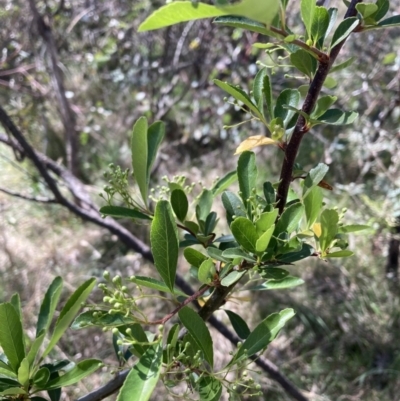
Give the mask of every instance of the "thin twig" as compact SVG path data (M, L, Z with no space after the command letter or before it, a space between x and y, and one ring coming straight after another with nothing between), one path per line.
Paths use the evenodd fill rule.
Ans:
M32 197L28 196L15 192L10 191L4 188L0 188L0 192L2 192L8 195L19 198L25 200L41 203L53 204L57 204L58 202L54 199L47 198L41 197Z

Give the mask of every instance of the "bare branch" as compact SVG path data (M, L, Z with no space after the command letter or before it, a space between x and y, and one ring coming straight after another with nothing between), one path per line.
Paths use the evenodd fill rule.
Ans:
M4 188L0 188L0 192L2 192L8 195L22 199L35 202L42 203L52 204L59 203L54 199L47 198L41 197L32 197L28 196L15 192L10 191Z

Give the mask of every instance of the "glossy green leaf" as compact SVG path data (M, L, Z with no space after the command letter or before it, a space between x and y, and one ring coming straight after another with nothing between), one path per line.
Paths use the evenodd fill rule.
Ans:
M335 258L350 257L354 255L354 254L352 251L348 250L342 250L340 251L334 252L326 254L324 257L329 258Z
M400 15L396 15L388 18L378 23L377 28L384 28L392 26L399 26L400 24Z
M205 221L204 228L204 234L207 236L211 234L212 234L215 229L218 220L216 212L210 212Z
M208 259L207 256L200 252L192 248L185 248L184 253L183 253L185 258L189 264L197 268L199 268L202 263L206 260Z
M335 25L337 18L338 13L338 9L333 7L332 7L328 9L329 19L330 17L329 24L329 25L325 35L325 36L324 40L329 34Z
M205 284L209 284L213 281L213 277L215 273L216 272L215 267L213 260L210 258L203 261L198 270L198 277L199 281Z
M337 72L346 68L353 64L353 63L356 59L356 57L350 57L350 58L341 63L335 65L330 69L329 73Z
M16 294L13 294L10 300L10 303L14 306L15 310L16 311L21 322L22 322L23 317L22 312L20 297L18 293L14 293Z
M188 331L193 338L197 345L202 351L204 355L205 360L210 364L211 368L213 367L213 344L211 336L209 331L206 325L196 312L188 307L186 306L180 310L178 314L181 321Z
M327 76L323 84L324 87L330 89L332 89L336 87L337 86L337 82L333 77L329 76Z
M264 76L263 87L263 91L265 102L267 107L268 113L270 120L274 119L274 104L272 90L271 83L271 79L269 75L268 74Z
M185 220L188 210L189 205L187 197L184 191L180 189L176 189L172 191L171 196L171 205L175 214L179 220L183 222Z
M23 333L21 321L17 312L11 303L2 303L0 306L0 345L7 358L10 365L15 373L17 372L19 367L25 356L25 350L23 338Z
M45 295L40 308L38 320L36 330L36 338L39 334L43 330L47 331L52 319L62 290L63 282L62 277L56 277L52 282L48 288Z
M207 248L207 252L210 257L215 260L227 263L228 261L229 263L229 259L226 258L222 255L223 251L222 249L216 248L212 246L210 246Z
M261 285L256 287L250 288L248 289L254 291L271 290L286 289L290 288L304 284L304 280L300 279L302 278L294 277L289 275L282 279L272 279L267 281Z
M222 254L224 258L225 257L231 259L241 258L246 260L250 262L256 262L256 259L250 255L239 248L229 248L225 250L224 250Z
M272 267L268 267L260 270L259 273L264 279L268 279L279 280L283 279L289 275L289 271L280 268Z
M354 224L352 225L348 225L339 227L339 232L342 233L353 233L366 230L371 230L372 228L371 226L365 225Z
M221 280L221 285L225 287L228 287L240 280L246 272L245 270L241 271L235 271L232 271L226 276Z
M263 110L263 98L264 80L267 75L268 75L267 70L266 68L261 68L263 69L259 70L254 80L253 87L253 96L256 104L258 108L262 113Z
M317 166L310 170L310 171L307 175L304 181L303 194L303 198L306 197L313 187L318 186L318 184L322 181L329 169L327 165L323 163L319 163Z
M17 374L11 370L11 367L4 368L3 366L4 365L0 366L0 375L3 379L5 377L11 379L15 379L17 378ZM1 382L0 384L0 390L1 388Z
M273 32L266 28L265 24L246 18L242 17L234 16L222 16L217 18L212 22L219 25L228 26L245 30L262 34L263 35L274 37L280 39L282 38L282 35L277 34Z
M358 18L354 17L350 17L342 21L336 29L333 35L331 43L331 48L332 48L347 38L354 30L359 24L359 22Z
M283 232L287 232L290 233L294 231L297 227L301 219L304 212L304 206L300 203L294 203L285 209L278 221L276 225L275 232L277 235Z
M240 216L245 217L246 215L246 210L244 205L240 199L233 193L229 191L225 191L222 195L221 199L224 207L226 209L227 219L229 225L231 224L233 220L233 216Z
M326 95L327 96L322 96L318 99L315 107L311 115L311 118L317 118L324 114L332 105L336 102L337 98L336 96L332 96Z
M150 235L151 247L155 265L160 275L169 289L173 291L174 287L176 272L178 258L179 246L178 232L172 212L170 204L164 200L160 200L157 204L153 221L151 227Z
M215 196L222 192L232 184L237 181L237 175L236 170L235 170L228 173L223 177L216 182L211 189L213 196Z
M303 49L299 49L290 55L291 64L301 72L311 79L314 75L317 67L317 63L316 59Z
M271 211L262 213L259 218L255 223L256 228L259 235L260 234L266 232L275 222L278 216L279 211L278 209L274 209Z
M256 186L257 174L257 170L255 154L249 151L244 151L246 152L241 153L239 157L237 167L237 172L241 199L246 206L248 203L248 198L253 194L253 190ZM248 206L248 213L250 208Z
M256 243L259 237L257 233L256 229L252 222L246 218L242 217L238 217L232 222L231 226L231 230L237 242L246 250L255 254L256 250Z
M82 303L86 301L96 283L96 278L91 278L82 284L70 297L61 311L55 325L54 330L49 343L42 356L43 357L47 355L53 348L67 329L71 323L82 306Z
M216 378L212 376L204 376L199 379L197 384L197 388L199 393L200 399L199 401L217 401L220 399L222 392L222 386L221 381Z
M327 110L324 114L320 116L317 120L323 123L333 125L343 125L352 124L356 119L358 117L358 113L353 111L349 112L344 112L338 109L329 109L331 110Z
M76 317L71 326L71 328L76 330L88 327L96 326L101 327L115 327L135 323L134 319L122 313L117 313L109 314L108 311L96 310L90 310L80 314L80 315Z
M44 387L45 385L48 381L50 377L50 373L49 369L45 367L41 367L35 374L33 378L33 383L39 387Z
M320 212L322 207L323 198L322 191L319 187L315 186L309 190L307 195L304 197L303 202L305 209L306 216L307 220L307 227L311 227L315 223Z
M26 389L27 389L29 384L30 370L30 365L28 359L25 357L22 361L18 369L18 371L17 375L19 383Z
M275 109L274 110L274 114L275 118L279 117L283 120L286 127L289 122L296 112L284 106L289 106L296 109L299 105L301 97L300 92L296 89L284 89L279 95L276 101Z
M76 383L80 381L103 366L103 363L99 360L93 359L90 359L79 362L73 368L64 374L46 383L43 388L49 390L69 386Z
M287 253L276 258L282 263L293 263L300 260L304 259L312 255L315 251L313 247L308 244L304 243L303 242L302 249L298 251Z
M10 396L16 395L27 394L27 392L23 389L19 387L10 387L0 392L0 396L4 395L5 396L9 395ZM15 397L10 397L11 399L15 399ZM20 398L19 396L17 399ZM6 399L8 398L7 396Z
M128 208L119 206L104 206L100 208L99 212L104 215L119 218L125 218L138 219L151 220L151 217L135 209Z
M236 333L241 339L245 339L249 336L250 332L250 330L247 324L242 318L242 317L235 313L229 310L225 310L234 329Z
M307 33L309 38L311 35L312 29L312 25L316 8L316 2L313 0L301 0L300 6L301 8L301 17L306 28Z
M275 194L275 190L272 184L268 181L263 184L263 191L267 204L270 205L275 203L275 199L276 195Z
M389 10L390 6L390 4L389 0L377 0L376 3L376 4L378 8L376 12L372 15L371 16L375 21L379 21L381 19L386 15Z
M147 157L146 176L147 186L149 186L150 179L151 169L155 161L158 150L161 143L165 136L165 122L157 121L149 126L147 133Z
M256 105L253 102L247 93L242 90L242 89L235 86L227 83L228 82L223 82L215 78L214 83L222 89L233 97L238 101L242 102L244 105L248 107L251 112L263 122L266 124L266 122L263 115Z
M373 15L378 11L378 7L376 4L370 3L365 3L364 2L356 4L356 8L363 18L363 19L367 19L367 18L372 16Z
M272 237L275 227L274 223L267 231L263 233L257 241L256 244L256 249L257 253L263 253L267 248Z
M320 39L325 37L327 31L329 26L330 18L328 11L325 7L321 7L317 6L315 9L314 15L312 20L311 29L311 37L314 43L318 42Z
M338 211L331 209L327 209L322 212L321 217L321 235L319 239L320 246L322 251L325 252L329 247L331 243L334 239L338 231L338 224L339 220Z
M146 206L148 197L147 194L148 190L147 177L148 149L147 135L148 125L147 119L144 117L140 117L136 122L133 127L131 142L132 163L134 176L140 191L143 201Z
M28 359L30 367L32 367L33 366L35 361L38 356L39 351L42 344L44 340L46 333L47 332L43 329L36 337L33 341L27 355L27 359Z
M232 5L214 6L198 2L186 1L176 1L168 4L160 8L151 14L139 27L138 31L144 31L157 29L183 22L200 19L218 17L228 15L236 15L248 18L262 23L267 25L270 24L279 10L279 2L275 0L264 0L262 3L257 0L245 0Z
M265 349L270 342L273 341L281 329L286 323L290 319L295 315L293 309L285 309L280 312L271 314L265 319L251 332L229 364L231 366L234 362L243 357L249 357Z
M213 201L214 198L212 193L210 190L204 189L200 195L196 209L196 214L199 221L201 220L205 222L211 210Z

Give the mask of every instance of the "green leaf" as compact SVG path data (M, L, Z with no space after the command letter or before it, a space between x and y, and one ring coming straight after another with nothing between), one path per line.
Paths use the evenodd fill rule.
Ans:
M262 3L257 0L244 0L240 2L232 5L218 6L212 6L207 4L189 1L175 1L160 8L151 14L139 27L138 32L157 29L183 22L207 18L229 15L236 15L244 17L266 24L270 24L279 10L279 2L275 0L264 0Z
M225 310L232 325L236 333L240 338L245 339L249 336L250 332L250 330L247 324L242 318L242 317L235 313L229 310Z
M271 314L258 325L249 335L229 364L228 366L232 365L236 361L244 357L250 357L266 348L269 343L274 340L277 335L286 322L294 316L294 312L293 309L285 309L280 312Z
M278 235L283 232L291 233L296 229L301 219L304 212L304 206L300 203L294 203L285 209L278 221L276 225L275 232Z
M55 310L62 290L63 283L63 279L60 277L56 277L50 285L47 290L41 305L37 324L36 331L36 336L37 338L42 331L43 330L47 331L54 315Z
M389 0L377 0L376 4L378 8L376 12L372 15L371 16L375 21L379 21L381 19L386 15L389 10L390 6Z
M199 401L217 401L220 399L222 392L222 385L220 381L216 378L212 376L202 376L199 380L196 387L199 393L200 399Z
M318 118L322 115L336 102L337 98L336 96L332 96L326 95L327 96L322 96L318 99L315 107L310 117L314 119Z
M335 65L330 69L329 73L331 73L339 71L344 69L350 66L356 59L356 57L350 57L350 58L339 64Z
M251 221L246 218L242 217L238 217L232 222L231 226L231 230L237 242L246 250L255 254L256 250L256 243L259 238L255 227Z
M185 219L188 211L189 206L187 197L184 191L180 189L176 189L172 191L171 196L171 205L175 214L182 223Z
M329 24L329 25L325 35L325 36L324 40L329 34L335 25L337 19L338 9L333 7L328 9L329 19L330 17Z
M279 210L278 209L274 209L271 211L262 213L259 218L255 223L256 228L259 235L260 234L266 232L275 222L277 217L278 217Z
M213 281L213 277L215 273L216 272L215 267L213 260L210 258L201 263L198 272L198 277L199 281L205 284L209 284Z
M0 392L0 395L14 395L27 394L27 392L23 389L19 387L10 387L12 388L8 388L5 390ZM16 397L11 397L11 399L14 399ZM18 398L20 398L19 396Z
M249 108L249 110L265 124L266 124L265 118L261 112L258 108L252 101L246 92L245 93L242 89L235 86L227 83L228 82L223 82L215 78L214 83L226 92Z
M160 145L165 135L165 122L157 121L149 126L147 133L147 169L146 173L147 187L149 186L150 179L151 169L154 163Z
M327 209L322 212L321 217L321 235L319 239L320 246L322 251L325 252L329 248L331 243L334 239L336 235L338 230L338 226L339 218L337 211L332 209Z
M188 331L193 338L197 345L202 351L204 355L205 360L210 364L211 368L213 367L213 344L211 336L207 327L203 320L199 316L196 312L188 307L186 306L180 310L178 314L181 321Z
M196 250L192 248L185 248L184 253L183 253L185 258L188 262L191 265L197 268L199 268L202 263L206 260L207 260L207 256Z
M320 211L322 207L322 203L323 199L322 190L318 187L313 187L303 199L303 204L304 204L307 221L307 228L311 227L316 221Z
M245 270L241 271L236 271L236 270L231 272L221 280L221 285L225 287L228 287L240 280L246 272Z
M35 360L38 355L39 350L44 340L46 332L44 328L36 337L33 341L29 351L27 355L27 358L29 362L30 368L34 365Z
M263 112L263 98L264 82L265 78L268 74L266 68L261 68L263 69L259 70L255 78L253 85L253 96L257 106L260 111Z
M118 218L123 218L140 219L151 220L151 217L135 209L117 206L103 206L99 211L101 214Z
M196 209L196 213L198 221L200 222L200 220L204 222L205 222L211 210L213 201L213 195L211 191L206 189L204 189L200 195Z
M329 89L333 89L334 88L337 86L337 82L333 77L329 76L327 76L323 84L323 86Z
M69 386L76 383L80 381L103 366L102 361L94 359L89 359L80 362L65 374L47 382L42 388L43 389L50 390L59 388Z
M215 260L221 261L227 263L230 261L226 258L222 256L223 250L216 248L212 246L210 246L207 248L207 252L210 257Z
M6 377L12 379L16 379L17 377L16 373L14 373L11 369L11 367L5 368L4 369L3 365L1 366L0 367L0 375L2 378ZM0 389L1 387L1 382L0 384Z
M356 6L357 11L360 13L363 18L363 19L367 19L367 18L372 16L373 15L378 11L378 7L376 4L368 3L357 3Z
M276 258L280 261L278 262L286 263L290 264L291 263L301 260L310 256L314 253L314 248L308 244L304 243L303 242L302 249L298 251L287 253Z
M281 118L284 122L285 128L289 122L292 118L296 112L291 109L286 108L285 106L289 106L294 108L298 108L300 101L301 97L300 92L296 89L284 89L279 95L276 101L275 109L274 110L274 114L275 118Z
M301 0L301 15L302 19L307 31L308 37L311 37L312 27L312 25L316 8L316 2L313 0Z
M217 181L211 189L213 196L215 196L222 192L227 188L233 183L237 181L237 175L236 170L235 170L228 173L223 177Z
M381 22L378 23L377 28L384 28L392 26L399 26L400 24L400 15L396 15L381 21Z
M184 296L186 297L187 295L176 287L172 290L168 287L162 282L153 278L145 276L131 276L130 281L140 286L149 288L154 289L158 291L170 293L176 295Z
M271 239L273 233L275 228L275 224L273 224L266 232L262 234L260 238L257 240L256 245L256 250L259 254L264 252L267 248Z
M371 230L372 228L371 226L365 225L353 224L355 225L351 225L343 226L339 227L339 232L342 233L352 233L361 231L366 230Z
M225 250L224 250L222 254L222 256L227 258L230 259L234 259L239 258L244 259L250 262L256 262L256 259L250 255L239 248L229 248Z
M274 37L280 39L282 39L283 36L273 32L266 28L265 24L251 20L251 19L235 16L222 16L217 18L212 22L219 25L228 26L241 29L247 30L253 32L259 33L263 35Z
M22 322L23 317L22 313L20 297L18 293L14 293L16 294L13 294L10 300L10 302L14 307L16 311L21 322Z
M259 273L262 277L262 278L267 279L280 280L288 276L289 272L286 270L280 268L272 267L268 267L260 270Z
M145 205L147 205L148 199L147 167L148 161L148 146L147 137L148 123L146 117L140 117L136 122L133 127L131 142L132 163L134 175L137 183L139 187L141 195Z
M291 64L301 72L311 79L314 75L317 67L317 63L316 59L303 49L299 49L290 55Z
M329 26L330 18L328 11L325 7L321 7L317 6L315 9L314 17L313 18L311 28L311 37L315 45L322 37L324 39Z
M28 359L25 357L22 361L18 369L18 373L17 374L19 383L26 389L28 388L29 384L30 371L30 367Z
M245 207L240 199L233 193L229 191L225 191L222 196L222 202L225 209L226 209L227 219L229 225L231 224L233 220L233 216L240 216L245 217L246 215Z
M86 301L96 283L96 278L91 278L82 284L70 297L61 311L59 316L56 322L52 336L49 343L42 356L43 359L53 348L67 329L71 323L81 307L82 303Z
M340 251L334 252L326 254L324 257L329 258L336 258L349 257L354 255L354 253L352 251L348 250L342 250Z
M49 369L45 367L41 367L35 374L33 378L33 382L36 386L40 387L44 387L45 385L48 381L50 377L50 373Z
M274 107L273 97L272 93L271 80L268 74L264 76L263 87L263 92L270 120L274 119Z
M347 38L354 30L359 24L359 22L358 18L354 17L350 17L342 21L337 28L334 33L332 39L330 48L331 47L332 48Z
M208 236L208 235L212 234L215 228L218 221L216 212L210 212L205 221L204 228L204 235Z
M344 125L351 124L355 121L358 116L358 112L344 112L338 109L331 109L326 111L326 112L316 120L326 124L335 125Z
M248 290L257 291L267 290L286 289L290 288L301 285L305 282L301 278L290 276L286 276L285 278L281 279L272 279L267 281L261 285L256 287L250 288Z
M266 201L268 205L271 205L275 203L275 190L272 184L268 181L263 184L263 191Z
M76 317L71 326L71 328L75 330L93 326L106 327L114 327L126 325L135 323L136 320L122 313L117 313L109 314L108 311L98 310L90 310L80 314L80 315Z
M173 217L170 204L166 200L162 200L157 203L154 218L151 227L150 235L151 247L156 268L164 281L170 290L173 292L178 258L179 244L178 233L174 218Z
M303 193L303 198L306 197L313 187L318 186L318 185L322 180L325 176L329 169L327 165L323 163L319 163L315 168L311 169L309 173L307 175L304 182Z
M9 365L10 365L15 373L17 373L19 367L25 356L25 350L24 346L22 325L19 316L14 307L11 303L0 304L0 345L8 360Z
M253 194L253 190L256 186L257 174L257 170L255 154L249 151L244 151L246 152L241 153L239 157L237 167L237 172L240 192L240 195L245 205L248 205L248 214L250 210L248 203L248 198Z

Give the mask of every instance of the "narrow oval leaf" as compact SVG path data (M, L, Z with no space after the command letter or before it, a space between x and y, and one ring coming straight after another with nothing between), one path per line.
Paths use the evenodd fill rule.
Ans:
M337 211L332 209L327 209L322 212L321 217L321 235L319 239L321 249L324 253L328 249L331 243L334 239L337 233L338 229L339 216Z
M236 270L231 272L221 280L221 285L225 287L228 287L240 280L246 272L247 271L236 271Z
M73 368L63 375L51 380L44 385L43 389L50 390L63 387L69 386L76 383L80 381L84 378L97 370L104 365L103 364L102 361L94 359L89 359L80 362L76 364Z
M354 254L352 251L348 250L343 250L339 251L326 254L325 257L328 258L340 258L353 256Z
M61 311L59 316L56 322L52 336L49 343L42 356L42 358L47 355L53 348L67 329L75 317L78 312L81 308L82 303L86 301L96 283L96 278L91 278L85 282L72 294Z
M285 128L297 111L293 109L297 109L299 105L301 97L300 92L296 89L284 89L279 95L276 101L275 109L274 110L274 114L275 118L281 118L284 123ZM287 106L292 107L287 109Z
M323 197L321 189L318 187L312 187L306 196L303 200L303 205L304 203L307 222L307 226L308 228L312 227L314 223L315 223L320 212L323 204Z
M268 268L264 268L259 271L260 275L265 279L281 280L289 275L289 271L280 268L272 267L266 267Z
M314 19L314 15L316 7L316 2L313 0L301 0L300 7L301 5L301 17L306 28L307 33L309 38L311 36L312 24Z
M33 378L33 383L39 387L41 386L45 386L45 385L48 381L50 376L50 372L48 368L44 367L41 367L36 373Z
M215 271L216 273L215 266L213 260L210 258L201 263L198 272L198 277L199 281L205 284L208 284L212 282Z
M256 228L258 232L260 235L265 232L275 223L276 219L278 216L279 211L278 209L274 209L270 212L265 212L261 214L259 218L255 223Z
M390 6L389 0L377 0L376 4L378 8L378 9L375 14L374 13L371 17L376 21L378 21L381 19L386 15L389 10Z
M242 318L242 317L235 313L229 310L225 310L234 329L236 333L240 338L245 339L249 336L250 332L250 330L247 324Z
M204 355L205 360L210 364L211 368L213 367L213 344L211 336L209 331L205 323L194 310L186 306L180 310L178 314L181 321L193 338L197 345L202 351Z
M157 152L161 143L164 138L165 134L165 123L161 121L157 121L149 126L147 133L147 143L148 147L147 151L147 172L146 174L147 186L149 185L151 170L152 167L156 158Z
M242 199L244 204L247 205L248 199L252 194L253 189L256 187L257 174L257 170L255 154L253 152L245 151L239 157L237 167L237 173L238 177L239 187L241 193L240 195Z
M147 178L148 152L147 132L148 128L148 123L146 117L140 117L136 122L133 127L131 142L132 163L134 176L140 191L143 200L145 205L147 205L147 193L148 189Z
M356 59L356 57L350 57L350 58L339 64L335 65L330 69L329 74L335 72L342 70L348 67L353 64L353 63Z
M317 68L317 63L316 59L303 49L300 49L290 55L290 60L294 67L311 79L314 75Z
M185 220L188 210L189 205L187 197L184 191L180 189L176 189L172 191L171 196L171 204L174 212L178 219L182 222Z
M274 106L273 97L272 93L271 80L268 74L264 76L263 87L263 92L270 120L274 119Z
M14 307L11 303L0 304L0 345L8 360L9 365L10 365L15 373L17 373L21 363L25 357L25 351L23 339L23 333L21 321Z
M377 28L384 28L392 26L399 26L400 24L400 15L396 15L386 19L378 23Z
M259 254L264 252L267 248L272 237L275 227L274 223L266 232L262 234L260 238L257 240L256 245L256 250Z
M197 384L197 388L199 393L200 399L199 401L219 401L222 393L222 385L220 381L216 378L212 376L204 376L200 378Z
M256 287L249 288L249 290L256 291L269 290L286 289L290 288L304 284L304 280L300 278L291 276L286 276L285 278L281 279L272 279L267 281L261 285Z
M258 108L262 113L263 111L263 95L264 79L267 74L268 76L267 70L266 68L262 68L262 69L258 71L254 80L253 87L253 96L256 104Z
M245 151L247 151L259 146L274 145L278 145L279 143L271 138L266 137L263 135L254 135L256 136L251 136L246 139L238 146L236 150L235 155L239 154Z
M277 34L273 32L266 28L265 24L246 18L242 17L234 16L222 16L214 19L213 23L221 25L226 26L243 29L248 31L255 32L268 36L274 37L282 40L282 35Z
M314 110L311 115L311 119L312 117L314 119L319 117L322 115L336 102L337 98L336 96L332 96L326 95L327 96L322 96L318 99Z
M18 373L17 375L19 383L26 389L28 388L29 383L30 371L30 367L28 359L25 357L22 361L18 369Z
M339 228L339 232L342 233L353 233L366 230L371 230L372 228L371 226L365 225L353 224L355 225L348 225L340 227Z
M358 4L356 4L356 8L363 18L364 19L366 19L374 14L378 11L378 7L376 4L360 3Z
M294 231L298 225L301 219L304 212L304 206L300 203L295 203L286 208L280 217L276 225L275 231L277 235L283 232L287 232L290 233Z
M211 210L214 197L211 191L207 189L204 189L201 194L198 200L198 203L196 209L196 215L198 220L201 221L205 222Z
M245 207L241 200L233 193L229 191L225 191L222 195L221 199L224 207L226 209L227 219L229 225L231 224L233 220L233 216L241 216L245 217L246 216L246 212Z
M157 290L158 291L170 293L175 295L186 296L187 296L185 293L175 287L172 292L163 282L162 282L158 280L151 277L141 276L130 276L130 281L140 286L141 286Z
M222 192L232 184L237 181L237 174L236 170L235 170L228 173L223 177L217 181L211 189L213 196L215 196Z
M331 48L332 48L342 41L346 39L351 33L359 24L359 21L357 17L351 17L342 21L337 28L333 35L331 43Z
M232 222L231 226L231 230L237 242L245 249L250 252L255 253L256 251L256 243L258 239L258 235L255 227L251 221L246 218L242 217L238 217Z
M135 209L117 206L103 206L99 211L101 214L118 218L125 218L138 219L151 220L151 217Z
M250 255L239 248L230 248L223 251L222 256L229 259L234 259L239 258L247 260L247 261L255 263L256 259Z
M319 163L315 168L311 169L309 173L307 175L304 182L303 193L303 198L305 198L311 190L312 188L316 186L322 181L329 169L327 165L323 163Z
M313 18L311 28L311 37L314 43L318 42L320 38L324 38L328 29L329 25L330 19L328 11L325 7L319 7L319 6L315 8L314 18Z
M206 260L207 260L207 256L196 250L192 248L185 248L184 253L183 253L185 258L188 262L191 265L197 268L199 268L202 263Z
M324 114L320 116L317 120L323 123L333 125L344 125L351 124L355 121L358 116L358 113L353 111L349 112L343 112L342 110L336 109L329 109L331 110L327 110Z
M157 204L151 228L150 235L151 247L155 265L160 275L169 289L173 291L174 287L176 272L178 258L179 244L178 231L172 213L170 204L164 200L160 200Z

